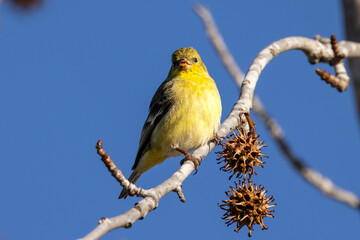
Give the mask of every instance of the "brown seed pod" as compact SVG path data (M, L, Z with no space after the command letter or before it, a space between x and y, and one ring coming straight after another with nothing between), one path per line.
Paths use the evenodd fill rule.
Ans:
M217 153L219 157L217 160L219 160L218 164L223 163L225 164L219 169L232 174L229 178L230 179L235 175L236 178L243 177L244 181L248 174L249 180L250 180L253 174L257 175L254 170L254 166L257 166L263 168L264 160L263 162L263 157L269 157L261 153L261 148L267 145L263 145L263 141L258 141L259 134L258 136L253 129L250 133L248 137L242 129L237 128L237 133L233 130L233 134L225 138L223 142L221 142L222 150Z
M242 227L246 225L249 229L248 236L251 237L252 236L251 232L255 224L259 224L262 228L262 230L268 229L268 227L264 225L263 220L264 217L274 217L272 213L270 213L275 211L269 209L277 204L270 205L274 200L273 196L267 197L265 196L267 192L260 184L259 188L256 184L253 185L251 181L248 181L248 185L244 182L239 181L237 185L235 181L235 188L230 186L230 191L226 192L227 197L228 196L229 200L222 200L223 204L218 204L220 208L226 211L222 217L226 222L227 226L236 223L236 228L234 231L238 232Z

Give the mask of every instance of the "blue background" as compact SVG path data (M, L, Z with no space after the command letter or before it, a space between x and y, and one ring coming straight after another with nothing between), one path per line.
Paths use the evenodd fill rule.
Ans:
M92 1L48 0L39 8L27 13L16 11L7 3L0 6L0 152L0 237L6 240L35 239L75 239L83 236L96 226L99 218L116 216L131 208L138 199L117 200L121 187L110 175L97 155L95 149L96 140L102 139L106 150L125 175L129 177L137 149L141 130L152 96L161 82L166 78L170 65L171 53L178 48L192 46L199 51L211 75L216 80L222 99L224 120L240 93L218 58L207 38L201 21L191 9L195 1ZM360 195L359 129L352 88L341 94L321 81L303 53L293 50L274 59L262 73L256 91L269 111L283 127L294 151L310 165L332 179L335 183ZM274 41L290 36L312 37L316 34L329 37L333 32L340 40L344 38L342 7L339 1L331 0L275 1L261 0L243 1L227 0L223 1L199 1L211 10L219 28L236 60L245 72L259 51ZM254 116L258 132L269 146L263 152L270 156L264 169L257 170L259 175L254 181L265 186L276 199L275 218L263 220L270 230L261 231L259 225L254 228L253 239L355 239L360 236L360 220L358 212L324 196L303 180L284 159L259 119ZM223 212L216 204L222 200L233 181L228 181L228 174L219 171L215 154L211 153L202 164L197 175L191 176L184 182L183 189L188 202L182 204L173 192L162 199L158 208L141 221L137 221L131 229L114 230L102 239L247 239L247 228L234 232L235 226L226 227L221 217ZM143 175L137 183L144 188L155 186L170 176L179 166L179 159L170 159ZM317 67L333 71L325 65L320 63Z

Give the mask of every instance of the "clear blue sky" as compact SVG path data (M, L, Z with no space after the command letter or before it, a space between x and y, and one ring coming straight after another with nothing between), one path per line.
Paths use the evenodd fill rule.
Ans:
M100 217L111 217L122 213L131 207L138 199L117 200L121 187L106 170L95 151L96 140L103 139L105 149L128 177L136 154L141 130L152 95L168 73L171 53L178 48L192 46L199 51L211 75L217 83L223 102L223 120L238 97L238 90L219 60L207 38L200 20L192 10L193 1L84 1L63 1L49 0L39 9L25 15L15 11L8 5L2 4L0 8L0 105L1 109L0 128L0 148L1 152L0 171L0 238L5 240L40 239L75 239L83 236L95 227ZM341 94L321 81L314 72L315 67L307 63L306 57L301 52L289 52L278 57L268 65L261 76L256 92L262 99L269 111L284 128L293 149L310 165L332 179L335 183L360 195L359 130L352 88ZM340 39L344 38L342 9L339 1L332 0L310 1L227 0L223 1L199 1L210 8L221 32L238 63L245 71L262 48L283 37L296 36L312 37L316 34L330 36L333 32ZM357 212L322 195L295 173L283 157L259 120L255 117L257 131L269 146L263 152L271 157L254 181L265 186L276 199L275 219L264 219L269 230L263 231L256 225L252 239L357 239L360 235L360 218ZM233 232L234 226L226 227L221 217L223 213L216 204L226 197L224 193L233 182L228 180L228 175L220 170L214 152L205 159L197 175L189 177L182 186L188 203L181 203L173 192L161 200L160 206L143 220L135 223L131 229L114 230L102 239L247 239L247 228L237 233ZM138 183L145 188L155 186L170 176L179 166L180 159L170 159L142 176ZM332 70L321 64L327 70Z

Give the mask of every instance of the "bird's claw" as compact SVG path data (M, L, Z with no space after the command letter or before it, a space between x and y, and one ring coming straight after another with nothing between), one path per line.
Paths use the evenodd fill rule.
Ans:
M219 145L221 143L222 139L215 133L213 135L213 139L212 140L217 144L215 145Z
M201 162L200 159L195 157L189 153L187 153L186 155L185 153L185 158L180 161L180 163L181 165L185 163L188 159L190 161L194 164L195 170L194 176L198 171L198 168Z
M185 155L185 158L180 161L181 166L184 162L188 160L192 162L193 163L195 168L195 173L194 173L195 175L198 171L198 168L201 162L201 160L200 159L195 157L191 154L188 152L181 149L177 147L175 147L174 150L176 150Z

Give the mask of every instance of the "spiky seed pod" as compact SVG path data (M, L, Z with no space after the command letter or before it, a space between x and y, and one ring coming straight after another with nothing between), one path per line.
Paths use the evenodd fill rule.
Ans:
M260 184L259 188L255 183L254 186L250 180L248 185L244 182L239 181L239 185L235 183L235 188L230 186L230 191L226 192L227 197L228 196L229 200L222 200L223 204L218 204L220 208L226 211L222 218L226 221L227 226L236 223L236 227L235 231L238 232L242 227L246 225L249 229L248 236L251 237L252 236L251 232L255 224L259 224L262 228L262 230L269 228L263 224L263 217L275 217L270 213L275 211L269 209L277 204L270 205L274 200L273 196L267 197L265 196L267 192Z
M221 142L222 150L218 152L217 151L219 163L226 163L219 169L226 172L231 173L229 179L231 179L235 174L237 179L242 176L245 179L248 173L249 181L253 174L257 175L254 170L254 166L257 166L263 168L264 160L263 162L263 157L269 157L261 153L261 148L267 145L263 145L263 141L258 140L259 135L256 135L255 131L251 131L248 137L242 129L237 129L237 133L233 130L233 134L225 138L223 142Z

